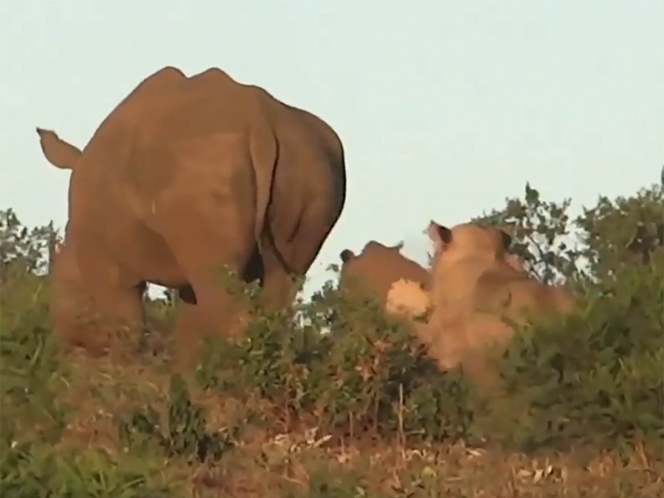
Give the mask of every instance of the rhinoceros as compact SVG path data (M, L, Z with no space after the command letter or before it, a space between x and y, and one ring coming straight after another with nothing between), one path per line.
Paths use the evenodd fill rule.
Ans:
M424 267L400 254L402 244L387 246L373 240L366 243L360 254L356 255L351 249L344 249L339 256L342 262L339 282L340 288L344 289L352 300L360 300L366 297L376 299L381 305L385 303L389 289L396 282L400 280L412 281L427 290L430 282L430 274Z
M203 333L233 333L237 324L237 301L222 283L218 269L226 267L246 281L259 280L263 291L263 303L269 310L286 306L294 294L293 275L304 276L342 213L346 194L346 176L343 144L330 125L309 112L284 104L260 87L240 83L217 67L189 77L175 67L166 67L147 77L108 114L83 150L62 140L54 131L37 128L44 157L57 168L71 169L66 238L57 256L52 276L54 293L51 308L54 331L94 353L105 353L118 327L132 327L143 322L141 293L146 281L178 290L182 303L175 334L181 350L197 343ZM114 332L102 333L102 324ZM94 323L82 316L95 316Z

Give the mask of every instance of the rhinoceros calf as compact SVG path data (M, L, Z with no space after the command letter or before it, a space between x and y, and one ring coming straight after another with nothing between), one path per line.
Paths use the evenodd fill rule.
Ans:
M373 240L367 243L358 256L347 248L339 254L342 262L340 273L340 287L346 291L352 300L359 300L367 297L377 299L379 303L384 304L387 298L387 294L392 284L400 280L411 281L428 290L430 278L429 272L419 264L405 257L400 253L401 245L387 246Z
M54 293L52 316L55 332L96 352L105 351L110 342L100 327L131 327L143 321L141 290L146 281L177 289L183 301L176 331L182 347L197 344L201 333L228 333L237 323L237 303L222 282L220 271L225 266L247 281L260 279L266 307L274 309L287 305L294 293L292 275L305 275L343 210L346 188L344 153L341 141L333 129L313 114L284 104L259 87L238 83L220 69L211 69L188 78L177 68L167 67L147 77L104 119L83 151L59 138L54 132L37 128L45 158L56 167L72 170L69 191L69 217L63 245L57 257L53 273ZM92 324L81 316L95 316Z

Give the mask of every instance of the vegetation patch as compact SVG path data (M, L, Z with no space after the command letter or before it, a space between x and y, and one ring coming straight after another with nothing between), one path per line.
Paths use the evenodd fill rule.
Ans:
M271 315L255 313L243 338L208 340L195 370L185 377L175 374L170 359L170 331L178 305L165 299L147 300L150 330L133 356L121 362L108 358L96 359L60 348L51 333L48 315L49 281L45 254L57 238L52 226L25 229L11 210L0 212L0 491L6 497L202 497L225 496L324 497L542 497L551 496L644 497L664 494L664 375L664 252L661 228L664 212L661 187L655 185L626 198L604 199L574 220L568 213L569 202L546 202L528 185L523 199L509 199L504 209L479 216L477 221L511 226L515 237L515 249L532 275L546 282L569 286L580 297L577 309L566 319L520 330L501 361L499 383L488 392L475 389L460 372L439 372L402 323L383 314L376 303L354 304L329 282L311 301Z

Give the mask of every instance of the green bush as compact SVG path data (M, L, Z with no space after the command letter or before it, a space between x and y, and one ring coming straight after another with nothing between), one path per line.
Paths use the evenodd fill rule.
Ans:
M157 477L160 469L152 467L133 458L116 461L108 454L100 450L91 450L64 452L56 451L50 446L33 442L17 443L3 436L0 440L0 489L4 498L153 498L178 496L164 485L158 484Z
M282 420L312 419L323 430L354 435L370 433L413 440L435 441L455 439L492 441L526 450L584 445L608 447L618 444L633 444L644 439L659 445L664 439L662 413L664 386L660 369L664 355L664 261L660 247L647 264L629 257L625 232L619 242L611 242L614 266L608 279L606 267L597 264L601 245L571 249L558 240L570 230L567 200L561 205L543 202L535 190L527 186L525 203L514 199L507 204L512 213L493 213L493 221L516 223L515 245L526 257L531 272L544 281L560 280L574 286L581 295L577 312L564 320L520 332L501 365L501 385L491 394L477 392L458 372L439 373L401 324L384 316L375 302L352 305L330 285L312 304L296 308L311 324L295 328L291 313L255 318L245 338L208 347L197 372L203 386L240 396L250 393L268 400ZM661 197L642 191L637 197L650 205L640 211L652 214L662 207ZM587 211L576 223L587 227ZM330 325L330 333L321 335L322 325ZM574 258L586 258L586 268ZM633 230L636 225L635 217L628 218Z
M66 422L66 409L58 399L56 392L58 387L66 378L66 371L57 359L57 345L48 325L46 295L43 279L30 273L23 276L3 280L0 285L0 433L13 429L19 424L29 427L45 427L41 437L56 441Z
M646 440L660 444L664 441L664 377L661 372L664 360L664 265L661 259L651 266L625 266L617 274L618 283L613 295L599 294L590 288L578 311L562 322L522 331L506 354L501 368L502 388L499 395L490 401L483 415L476 417L476 426L486 436L527 449L546 447L568 448L580 443L598 447L608 447Z
M586 446L594 448L629 447L644 443L664 455L664 378L664 249L658 227L664 217L664 204L659 187L643 190L630 198L604 199L575 220L568 214L569 202L546 202L528 185L524 200L510 198L505 209L482 216L481 221L513 225L516 251L524 258L528 270L543 281L565 283L581 296L575 313L557 322L520 330L501 362L499 382L494 390L478 392L459 372L439 372L402 323L383 314L378 303L352 303L329 283L313 300L275 314L255 313L244 337L232 340L208 340L194 376L198 387L244 403L248 426L261 422L271 433L316 426L319 433L348 438L377 437L402 443L453 441L492 444L529 451ZM47 317L49 284L45 251L56 237L51 226L27 231L10 210L0 213L0 409L0 485L6 496L175 496L157 479L159 460L180 460L192 465L221 459L236 448L237 427L222 432L210 430L203 408L192 402L186 382L173 375L165 409L150 404L127 413L114 414L120 442L128 451L119 458L98 450L79 451L55 449L76 407L65 403L59 393L69 380L68 367L61 363ZM309 493L319 496L366 496L359 477L352 493L330 477L309 479ZM150 319L164 328L148 340L166 342L176 305L147 299ZM648 259L632 250L638 237L640 252L648 241ZM154 358L167 354L160 343L152 348ZM574 230L580 232L576 246L565 237ZM140 355L142 366L154 360Z
M621 267L612 293L598 293L590 287L580 301L578 310L568 318L537 328L520 330L501 364L501 386L489 395L478 392L457 372L439 373L404 327L382 315L376 307L356 309L331 294L340 324L327 335L315 334L315 327L298 328L275 319L260 318L249 328L249 336L236 342L220 341L224 346L208 347L198 372L204 387L239 396L250 393L268 400L282 419L310 418L321 430L356 435L372 433L387 437L404 437L412 441L437 441L455 439L494 441L524 450L557 447L562 448L581 444L606 447L648 440L657 443L664 441L662 361L664 357L664 289L662 258L648 266L628 265ZM215 364L206 363L212 355L218 356ZM225 370L225 382L219 380Z
M205 416L201 407L191 402L190 396L186 383L178 374L171 377L166 423L162 424L162 417L158 409L151 406L135 410L129 415L118 420L119 441L131 449L139 451L157 448L167 457L182 457L189 461L204 462L209 459L216 460L233 447L232 434L211 433L207 430ZM165 431L161 426L166 425Z
M201 386L236 396L257 395L269 401L275 407L274 414L286 422L295 423L303 419L316 424L321 430L349 436L369 433L385 436L398 434L409 438L439 440L464 436L470 414L462 401L469 389L459 375L440 373L403 325L383 315L375 303L360 308L351 305L341 293L331 292L324 298L336 311L336 322L329 334L320 334L320 303L300 306L298 311L312 323L303 327L294 327L289 313L255 317L243 338L236 341L217 339L209 342L196 372Z

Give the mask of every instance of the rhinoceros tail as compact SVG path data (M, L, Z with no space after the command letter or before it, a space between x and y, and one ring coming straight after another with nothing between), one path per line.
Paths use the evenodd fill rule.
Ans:
M81 150L65 141L59 138L55 132L37 127L36 131L40 138L40 146L45 157L50 163L59 168L64 169L74 169L76 162L82 154Z
M256 210L254 230L255 238L259 249L262 253L262 236L265 226L265 220L271 199L274 175L278 154L278 143L275 135L271 127L261 123L261 125L254 128L251 132L249 146L255 174L256 182Z

